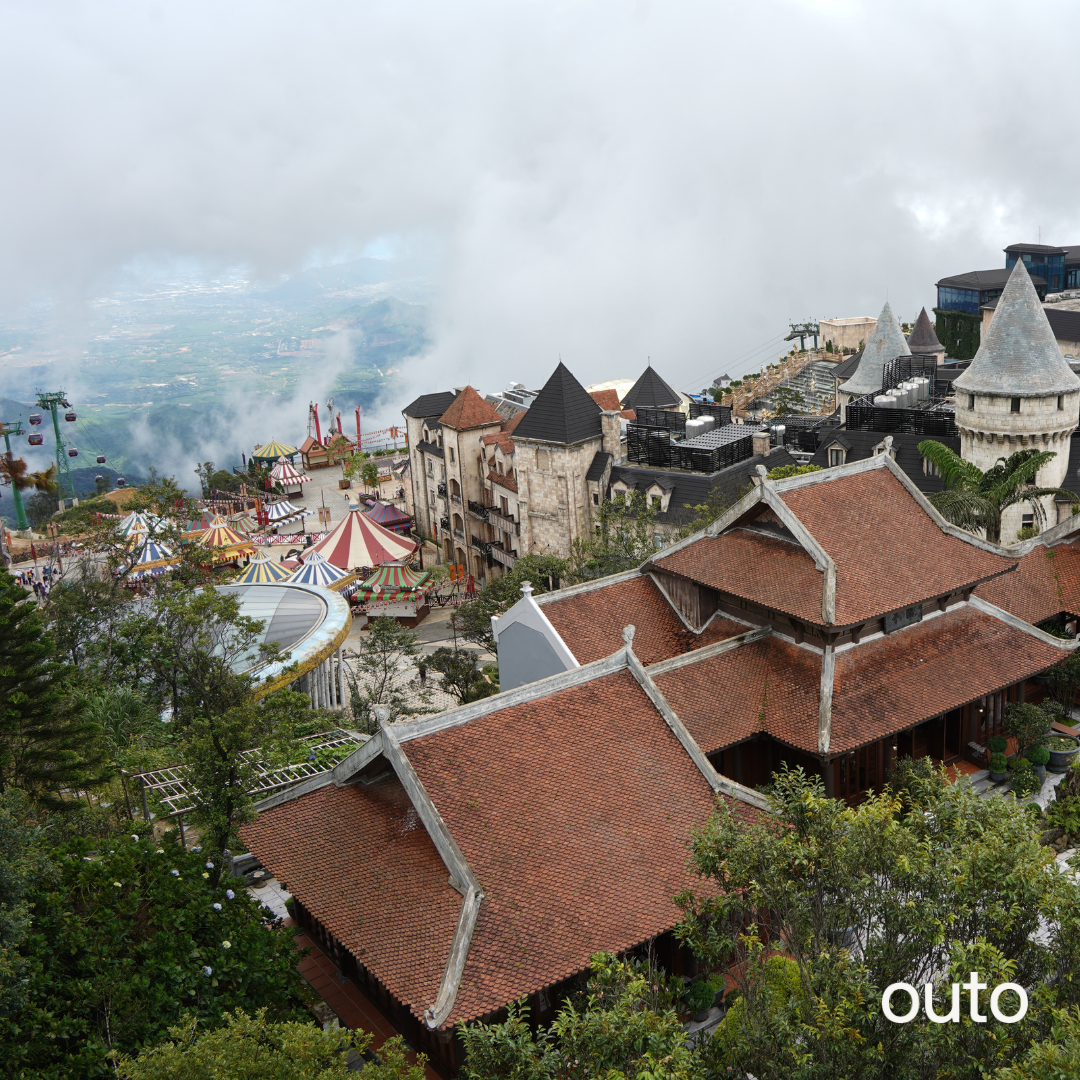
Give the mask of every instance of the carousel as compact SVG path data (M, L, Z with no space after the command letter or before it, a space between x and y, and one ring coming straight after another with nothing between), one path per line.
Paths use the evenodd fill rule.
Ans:
M249 458L262 466L278 462L282 458L286 458L290 463L298 452L297 448L286 445L272 439L269 443L255 447Z

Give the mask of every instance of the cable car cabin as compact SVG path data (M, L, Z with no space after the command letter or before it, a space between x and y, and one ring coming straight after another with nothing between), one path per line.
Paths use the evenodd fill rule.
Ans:
M79 456L78 450L74 447L70 447L67 452L69 457L73 458Z
M42 418L41 414L31 413L28 418L30 425L40 425L42 422Z
M31 433L28 437L28 441L30 445L39 446L43 444L43 435L39 433Z
M105 464L106 460L106 456L103 454L98 454L96 458L96 463L101 464Z
M95 484L99 484L105 481L105 477L99 474L95 476Z
M116 477L116 485L121 488L126 486L126 479L122 476Z
M77 418L77 414L72 410L65 412L65 420L68 422L74 422Z

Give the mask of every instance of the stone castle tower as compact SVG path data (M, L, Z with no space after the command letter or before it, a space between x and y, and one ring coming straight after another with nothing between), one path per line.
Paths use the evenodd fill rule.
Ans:
M881 392L885 365L899 357L910 356L911 352L890 305L887 301L865 345L857 367L848 380L838 387L837 400L842 422L846 420L846 406L851 401L864 396Z
M956 423L961 435L961 455L984 471L993 467L998 459L1025 448L1052 451L1057 455L1042 468L1036 478L1037 486L1060 487L1068 470L1071 436L1077 427L1080 414L1080 380L1064 360L1023 260L1018 260L998 303L995 315L970 366L955 381ZM1002 517L1001 542L1011 543L1032 509L1026 503L1010 507ZM1052 497L1042 498L1046 528L1058 522Z

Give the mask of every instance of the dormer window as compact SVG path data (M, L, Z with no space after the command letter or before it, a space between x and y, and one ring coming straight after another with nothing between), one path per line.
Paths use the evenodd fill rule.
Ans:
M836 467L845 464L845 450L841 447L837 446L829 447L828 454L828 461L829 467Z

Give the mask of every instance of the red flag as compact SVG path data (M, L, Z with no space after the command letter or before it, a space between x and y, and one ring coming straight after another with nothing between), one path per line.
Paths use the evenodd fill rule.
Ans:
M31 553L33 560L36 565L37 557L35 548L33 542L31 542Z

